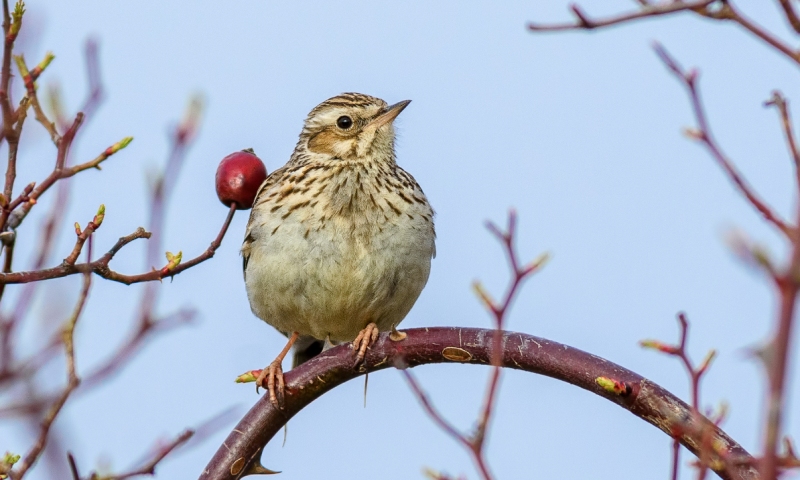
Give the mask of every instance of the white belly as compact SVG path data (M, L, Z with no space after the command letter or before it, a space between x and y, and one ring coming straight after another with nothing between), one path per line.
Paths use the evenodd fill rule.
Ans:
M400 323L414 304L427 281L434 249L433 225L419 218L398 223L380 221L372 225L361 224L357 230L346 218L331 218L321 230L308 232L308 224L296 215L283 220L276 215L253 231L255 239L251 247L246 273L246 285L251 307L256 315L285 334L295 332L321 339L329 338L335 342L352 341L369 322L375 322L381 331L389 330Z

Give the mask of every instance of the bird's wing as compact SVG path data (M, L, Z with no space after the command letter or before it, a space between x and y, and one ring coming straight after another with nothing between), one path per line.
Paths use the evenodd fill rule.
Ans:
M243 244L240 251L243 258L243 275L246 280L246 270L251 251L252 243L256 240L255 233L255 227L254 222L256 208L267 198L262 194L279 181L284 175L286 168L285 166L274 171L264 180L259 188L255 197L246 229Z

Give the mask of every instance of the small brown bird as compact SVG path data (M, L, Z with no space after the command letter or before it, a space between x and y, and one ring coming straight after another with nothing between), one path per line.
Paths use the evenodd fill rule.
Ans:
M334 344L352 341L357 363L361 361L380 331L391 331L390 339L398 341L406 337L395 329L413 306L429 277L431 259L435 256L434 213L416 180L396 164L393 121L411 101L405 101L389 106L381 99L357 93L345 93L322 102L309 113L295 149L288 163L268 176L257 194L247 227L242 251L245 282L251 308L254 314L290 338L286 347L258 378L257 385L268 389L270 401L277 406L284 392L282 360L294 344L295 366Z

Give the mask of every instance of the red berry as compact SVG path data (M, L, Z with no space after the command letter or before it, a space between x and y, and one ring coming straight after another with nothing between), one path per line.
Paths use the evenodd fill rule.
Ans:
M237 209L244 210L252 208L258 189L267 176L267 172L263 163L254 153L252 149L247 149L242 151L233 153L223 158L218 167L216 174L216 190L218 197L223 204L229 207L235 202Z

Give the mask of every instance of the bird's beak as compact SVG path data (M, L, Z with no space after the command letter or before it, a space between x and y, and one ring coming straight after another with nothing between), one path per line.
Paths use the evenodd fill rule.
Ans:
M376 129L394 121L397 116L411 103L411 100L404 100L388 107L383 113L372 120L368 125Z

